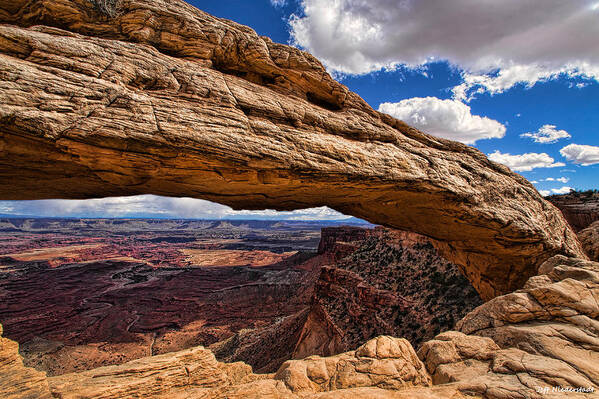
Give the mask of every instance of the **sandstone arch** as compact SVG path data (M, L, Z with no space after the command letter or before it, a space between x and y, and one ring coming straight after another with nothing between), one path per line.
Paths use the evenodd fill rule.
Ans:
M148 193L203 198L238 208L286 210L324 205L386 226L408 229L434 238L446 256L460 265L485 300L521 287L543 261L555 254L583 256L577 239L557 209L543 199L529 182L470 147L427 135L371 109L361 98L333 80L315 58L297 49L274 43L246 27L205 14L181 1L157 1L123 0L111 16L100 13L92 0L15 0L0 6L0 199L81 198Z

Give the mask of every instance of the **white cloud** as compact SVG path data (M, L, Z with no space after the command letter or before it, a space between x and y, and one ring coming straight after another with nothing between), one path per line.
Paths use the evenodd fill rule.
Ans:
M498 138L504 137L506 129L504 125L490 118L473 115L469 106L458 101L452 100L444 100L434 97L412 98L403 100L397 103L384 103L379 106L379 111L389 114L415 127L433 135L462 142L468 144L472 144L481 139Z
M552 67L535 64L516 64L496 65L497 73L473 72L466 71L462 73L463 83L452 88L454 98L464 101L469 101L474 98L476 94L487 92L491 94L497 94L502 93L519 84L523 84L527 87L533 87L536 83L556 79L560 77L572 78L576 78L599 81L599 61L595 61L593 64L586 62L574 63L570 63L564 66L557 66Z
M539 190L539 193L543 196L545 197L551 195L551 191L549 190Z
M203 200L190 198L175 198L150 195L140 195L128 197L117 197L83 200L44 200L22 201L0 201L0 212L19 215L29 215L51 217L142 217L217 219L235 218L256 219L315 220L341 220L349 217L326 207L312 208L300 210L279 212L272 210L251 211L247 210L236 211L227 206Z
M508 153L502 153L497 150L494 153L488 154L488 158L493 161L503 164L515 171L530 171L536 168L549 168L565 166L565 164L560 162L556 163L554 159L545 153L527 153L519 155L512 155Z
M564 184L569 182L570 180L570 179L565 177L555 178L551 178L551 177L543 180L541 181L554 182L559 182L564 183Z
M551 192L555 194L566 194L570 193L571 190L574 190L570 187L565 186L558 189L552 189Z
M286 4L286 0L270 0L271 5L275 6L276 7L280 7Z
M569 161L586 166L595 164L599 163L599 146L583 145L574 144L570 144L560 150L560 154L564 157Z
M589 0L507 0L503 1L485 0L430 0L426 1L404 0L301 0L303 14L290 18L291 35L294 43L308 50L323 61L332 70L343 73L362 74L385 68L394 68L399 65L417 67L432 61L445 60L464 71L464 84L456 87L455 96L459 99L469 99L473 93L487 91L494 93L502 92L519 83L531 85L543 80L556 78L561 74L599 80L599 9L591 7L597 2Z
M546 124L540 128L535 132L530 132L521 134L520 137L533 139L535 142L545 144L554 143L561 139L570 138L572 137L567 131L563 130L557 130L555 125Z

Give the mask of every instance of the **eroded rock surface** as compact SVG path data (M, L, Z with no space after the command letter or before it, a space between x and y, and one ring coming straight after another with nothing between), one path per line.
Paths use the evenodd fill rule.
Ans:
M476 292L455 266L441 257L426 237L417 234L384 228L366 229L347 227L323 228L319 251L338 258L321 269L319 278L316 282L310 310L299 341L294 351L294 359L316 354L326 356L348 351L379 335L389 335L406 338L416 347L440 332L455 328L456 322L482 302Z
M18 349L18 343L3 337L2 338L3 328L0 323L0 396L5 399L47 399L51 398L45 373L24 366L22 358L19 354Z
M461 144L429 136L372 109L354 93L332 79L315 57L288 46L277 44L240 25L205 14L180 0L121 0L110 13L90 0L16 0L0 4L0 126L0 184L11 189L1 191L0 199L80 198L149 193L203 198L243 209L292 209L324 205L384 225L412 230L436 239L436 246L461 267L485 300L521 287L543 261L557 253L584 257L576 238L558 211L540 196L529 181L490 161L478 150Z
M276 374L266 375L252 374L250 367L242 363L229 364L218 362L210 351L200 347L173 353L140 359L117 366L108 366L84 372L49 378L52 395L65 399L86 397L105 398L142 397L159 398L280 398L319 397L318 393L335 391L349 396L354 388L376 388L375 392L390 393L400 390L430 386L430 376L407 340L382 336L368 342L356 350L331 357L323 358L316 356L301 360L295 360L284 363Z
M578 233L578 237L582 245L585 252L589 257L593 261L599 262L599 221L592 224Z
M561 210L565 218L576 232L583 230L595 221L599 221L599 192L590 190L583 192L572 192L568 194L560 195L555 195L547 197L548 200Z
M477 393L486 398L599 397L599 375L599 263L557 256L542 264L539 275L531 278L523 289L491 300L468 314L458 324L459 332L447 332L424 344L418 353L436 384L457 382L461 391ZM589 392L554 392L554 388L585 389Z
M458 331L448 331L423 344L417 355L406 340L383 336L369 341L356 350L329 357L314 356L285 362L275 374L253 374L249 366L239 363L228 364L217 362L211 352L201 347L137 360L118 366L113 366L48 378L52 395L63 398L80 397L116 398L141 396L151 398L446 398L523 399L594 398L598 397L599 381L599 263L578 259L555 256L543 264L539 275L529 279L524 289L493 299L471 312L458 323ZM30 372L19 376L22 386L43 385L43 373ZM15 377L0 368L0 381Z

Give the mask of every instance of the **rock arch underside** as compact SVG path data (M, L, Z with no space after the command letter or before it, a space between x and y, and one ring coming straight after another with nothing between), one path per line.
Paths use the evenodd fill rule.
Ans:
M526 179L491 161L472 147L428 135L373 109L358 96L331 78L316 58L295 48L275 43L244 26L206 14L181 1L14 0L0 5L0 199L84 198L144 194L202 198L240 209L288 210L325 205L380 225L413 231L430 237L445 257L457 264L487 302L457 324L461 332L450 332L424 344L417 358L408 342L387 337L322 363L285 363L273 379L253 378L245 368L226 367L199 349L170 359L185 370L188 384L211 378L221 387L252 384L261 397L284 391L283 397L343 388L371 389L428 386L432 383L454 383L446 393L430 388L413 397L460 397L464 392L481 397L521 397L510 391L515 385L534 397L534 384L584 386L599 385L597 326L599 266L586 258L575 235L557 208L545 201ZM365 358L401 369L399 363L414 365L407 374L365 385L343 385L341 376L331 374L330 364L351 364L357 371ZM61 376L49 383L65 397L97 381L93 370L78 379L78 388ZM0 367L23 367L8 340L3 338ZM45 380L31 370L17 374L45 393ZM218 371L209 378L185 364L195 359ZM462 379L480 372L488 378L467 384ZM144 359L128 366L152 371ZM248 397L246 391L232 390L225 397ZM134 384L119 393L131 396ZM150 371L144 385L152 384Z

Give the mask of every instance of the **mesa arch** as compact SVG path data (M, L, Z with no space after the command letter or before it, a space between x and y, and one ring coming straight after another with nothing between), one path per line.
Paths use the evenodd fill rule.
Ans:
M459 265L485 300L521 287L544 260L556 254L585 257L575 236L557 209L545 201L530 183L467 145L429 136L369 107L360 97L332 79L317 60L305 52L269 41L246 27L208 15L181 1L121 0L113 10L98 6L97 0L17 0L0 5L0 199L86 198L150 193L159 195L203 198L239 209L271 209L286 210L326 205L341 212L387 226L414 231L432 237L445 256Z

